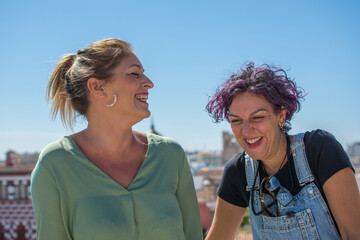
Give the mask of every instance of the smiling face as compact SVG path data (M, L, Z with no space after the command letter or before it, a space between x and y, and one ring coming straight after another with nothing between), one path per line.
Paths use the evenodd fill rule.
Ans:
M285 120L286 110L282 110L278 113L275 113L272 104L260 95L252 93L246 92L234 96L232 103L229 108L229 116L232 130L237 140L247 154L252 158L256 160L269 161L279 158L279 156L283 156L283 148L280 143L284 140L284 135L279 127Z
M123 116L134 116L137 118L142 119L150 116L150 112L148 108L148 102L147 104L148 94L148 90L154 86L151 80L144 75L144 70L142 65L136 56L136 55L131 53L123 59L119 65L112 71L112 76L109 82L106 87L107 91L108 99L108 103L111 103L113 100L113 95L116 94L117 96L117 103L111 108L108 110L115 110Z

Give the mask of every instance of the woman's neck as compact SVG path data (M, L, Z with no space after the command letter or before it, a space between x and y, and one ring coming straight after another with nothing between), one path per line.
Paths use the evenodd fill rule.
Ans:
M132 147L138 143L142 144L143 140L139 137L140 133L135 133L131 127L143 119L135 119L134 117L128 116L123 117L118 114L104 111L96 111L97 108L89 109L89 111L87 114L88 126L86 129L79 133L87 144L91 146L96 146L106 152L124 152L127 150L132 149Z
M141 151L138 149L147 149L147 140L146 135L133 131L130 125L122 124L119 122L116 126L112 124L94 124L93 122L89 121L88 127L82 131L71 136L85 155L86 156L94 160L102 158L110 159L108 161L127 161L127 159L136 152Z
M287 138L286 134L282 134L279 143L279 147L277 152L275 156L271 160L263 161L263 165L266 172L270 175L275 175L286 163L288 158L287 147Z
M114 127L108 126L100 126L102 127L94 126L89 124L87 128L80 133L83 135L85 141L90 145L97 146L102 149L108 152L122 151L123 153L127 149L131 148L132 144L137 141L131 127L125 128L121 128L121 126Z

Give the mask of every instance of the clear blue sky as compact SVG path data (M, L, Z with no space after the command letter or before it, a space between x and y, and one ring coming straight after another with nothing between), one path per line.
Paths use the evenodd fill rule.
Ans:
M94 41L114 37L130 42L145 68L147 75L156 83L149 96L150 109L157 129L162 134L176 139L187 150L222 150L221 131L230 129L228 123L214 124L204 109L209 97L222 82L247 61L253 61L257 64L268 63L283 67L308 93L301 110L293 119L293 129L291 133L321 128L332 132L344 147L360 139L360 81L358 72L360 67L360 1L311 0L297 1L281 0L235 1L159 1L155 0L119 1L112 0L92 1L63 0L59 1L10 1L0 0L0 79L1 83L0 106L0 159L4 159L6 150L11 149L21 153L39 151L50 142L72 133L63 127L60 120L53 121L50 117L50 104L45 101L45 91L49 75L62 54L75 52ZM133 127L139 131L148 132L150 125L150 118ZM84 128L85 124L78 124L74 131Z

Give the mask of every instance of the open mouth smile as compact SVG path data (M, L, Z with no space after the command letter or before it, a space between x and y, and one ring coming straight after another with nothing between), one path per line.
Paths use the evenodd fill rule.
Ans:
M259 138L245 139L245 140L247 144L253 146L257 144L261 141L263 137L257 137Z
M139 93L135 95L135 98L139 101L143 103L149 104L147 102L148 97L148 93L146 92L142 93Z

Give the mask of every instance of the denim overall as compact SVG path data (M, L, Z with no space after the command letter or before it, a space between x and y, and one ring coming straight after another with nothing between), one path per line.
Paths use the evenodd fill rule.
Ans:
M253 239L263 239L290 240L307 239L311 240L320 239L332 240L341 238L336 228L328 208L318 188L314 183L314 178L312 174L306 157L303 139L304 133L293 136L293 142L291 146L297 178L299 182L300 186L304 186L301 190L287 206L281 206L281 199L290 198L289 194L278 194L277 199L277 204L273 204L270 208L274 213L278 207L279 217L270 217L262 213L258 215L254 214L252 207L253 206L256 213L261 211L259 196L260 176L257 174L253 192L251 192L256 174L255 170L258 168L258 161L255 161L245 154L245 165L247 181L247 185L246 190L253 194L253 205L251 202L251 196L249 202L251 223ZM273 201L272 197L263 193L263 198L268 207Z

